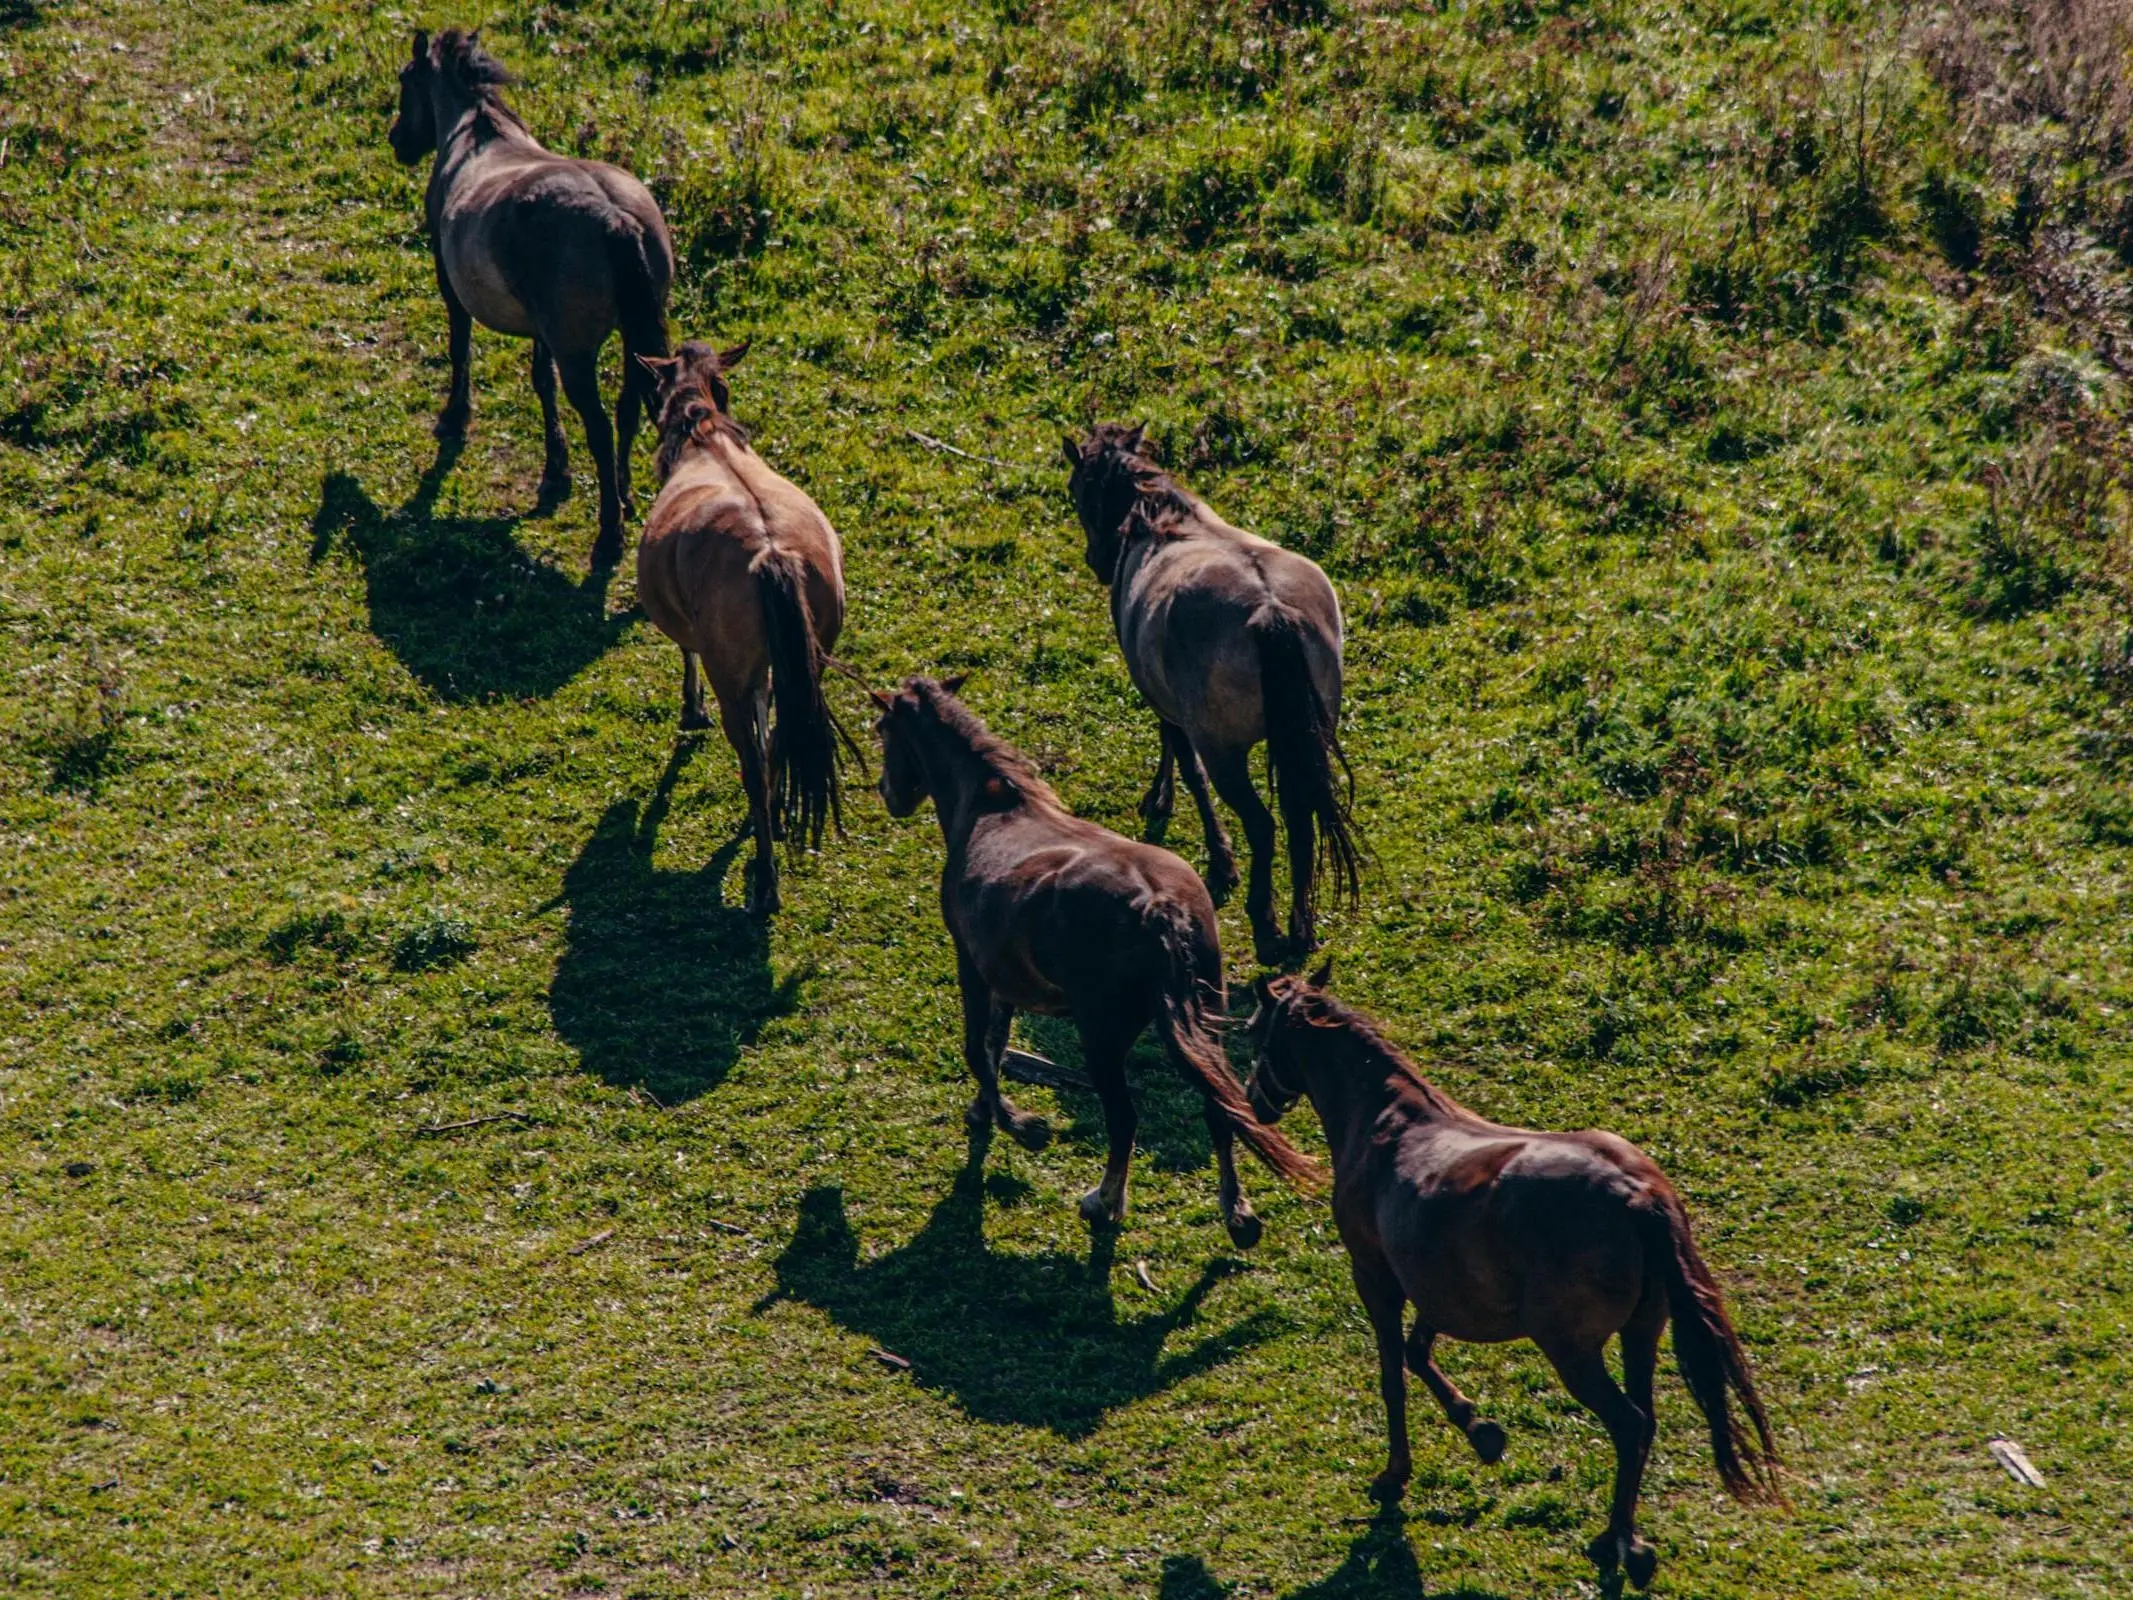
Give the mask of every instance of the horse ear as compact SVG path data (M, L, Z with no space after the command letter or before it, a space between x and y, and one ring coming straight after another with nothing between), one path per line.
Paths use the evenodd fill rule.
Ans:
M1082 459L1078 444L1070 434L1062 437L1062 448L1065 459L1070 467L1080 467Z
M1320 965L1316 972L1312 974L1308 981L1313 988L1323 989L1330 983L1333 972L1333 958L1329 955Z
M893 705L894 699L891 694L868 687L866 691L870 698L882 711L887 712Z
M752 340L746 340L718 354L718 363L721 370L729 371L744 359L752 346Z
M970 674L966 671L939 680L943 689L950 694L958 693L960 689L967 680Z
M411 58L413 62L420 63L426 61L429 51L429 36L426 30L417 28L413 33Z
M679 358L638 355L633 357L655 383L663 387L679 365Z
M1135 425L1124 441L1128 450L1137 454L1141 452L1145 443L1147 423L1144 421Z

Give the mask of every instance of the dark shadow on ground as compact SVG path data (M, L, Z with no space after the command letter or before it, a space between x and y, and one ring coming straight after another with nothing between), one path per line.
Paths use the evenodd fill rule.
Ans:
M817 1186L803 1196L795 1235L775 1264L777 1286L758 1311L782 1298L806 1303L910 1362L915 1381L951 1394L971 1417L1081 1437L1098 1427L1107 1412L1206 1370L1274 1334L1278 1318L1260 1311L1168 1355L1165 1341L1196 1322L1206 1296L1234 1264L1216 1260L1165 1310L1122 1318L1109 1290L1114 1234L1098 1233L1087 1260L1060 1252L1029 1256L994 1252L982 1234L985 1135L977 1135L953 1185L917 1236L893 1251L863 1261L839 1186Z
M27 28L44 20L43 14L47 7L43 0L0 0L0 31L12 31Z
M554 1025L588 1070L615 1086L641 1086L670 1106L715 1088L766 1021L793 1011L802 974L774 981L765 927L736 904L723 900L724 881L743 843L736 836L696 870L655 868L652 849L676 780L696 741L679 744L641 818L634 800L613 803L567 872L555 904L568 906L566 945L548 995ZM733 893L742 893L742 874L734 873Z
M1399 1512L1395 1510L1373 1518L1352 1543L1341 1566L1321 1580L1290 1592L1284 1600L1505 1600L1498 1592L1464 1587L1430 1593L1424 1585ZM1198 1556L1185 1556L1166 1559L1156 1600L1217 1600L1231 1591Z
M521 517L438 517L433 510L440 487L461 453L458 444L443 444L409 500L394 512L382 511L350 473L328 472L311 525L313 562L323 558L338 535L365 567L372 630L420 682L447 701L547 697L611 647L629 620L606 615L607 568L578 581L526 555L513 536Z

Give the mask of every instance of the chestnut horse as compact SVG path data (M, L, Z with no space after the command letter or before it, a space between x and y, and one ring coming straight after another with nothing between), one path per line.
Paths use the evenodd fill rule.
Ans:
M1544 1133L1497 1125L1469 1112L1432 1085L1365 1017L1326 994L1326 968L1310 978L1261 979L1249 1029L1257 1060L1248 1092L1256 1116L1271 1123L1305 1095L1319 1112L1333 1156L1333 1213L1376 1338L1390 1439L1388 1464L1371 1486L1374 1497L1400 1499L1411 1469L1405 1417L1405 1367L1412 1367L1485 1463L1500 1459L1507 1441L1435 1365L1431 1349L1438 1334L1481 1343L1531 1338L1548 1357L1571 1394L1600 1417L1615 1445L1616 1473L1609 1524L1587 1553L1605 1571L1621 1565L1641 1588L1656 1570L1656 1553L1635 1531L1636 1501L1654 1429L1653 1382L1661 1333L1672 1316L1677 1363L1705 1418L1720 1480L1737 1499L1777 1498L1775 1446L1743 1352L1715 1281L1699 1256L1681 1200L1656 1164L1629 1143L1608 1132ZM1619 1333L1625 1386L1610 1376L1603 1347ZM1406 1303L1417 1307L1412 1331L1401 1329Z
M1160 847L1134 842L1070 814L1025 758L990 733L954 692L962 680L917 676L892 694L873 691L884 754L879 793L892 816L908 817L930 796L947 846L939 901L956 953L963 1012L965 1061L979 1089L966 1114L973 1130L997 1126L1033 1149L1050 1133L1040 1116L1017 1109L998 1089L999 1066L1016 1009L1073 1018L1104 1114L1109 1147L1104 1179L1080 1204L1091 1225L1123 1221L1137 1115L1123 1070L1131 1045L1152 1019L1173 1065L1199 1089L1219 1168L1219 1202L1228 1234L1241 1249L1257 1243L1262 1227L1240 1190L1232 1144L1240 1136L1275 1173L1302 1187L1319 1177L1315 1164L1254 1118L1209 1025L1223 1013L1224 980L1214 909L1204 886L1186 863Z
M726 372L746 354L746 343L721 353L691 340L673 358L639 357L653 384L661 491L648 513L638 549L637 593L648 618L679 647L683 658L682 729L709 728L701 677L709 676L723 731L739 759L756 844L747 907L760 916L780 907L774 837L818 847L827 821L840 822L839 743L850 746L822 694L822 670L841 628L844 606L840 541L828 519L805 493L765 464L731 414Z
M388 135L397 159L410 166L434 151L425 209L439 287L448 315L452 387L433 431L442 440L461 438L470 412L471 324L532 340L532 383L542 406L545 448L541 493L544 501L568 492L570 473L556 402L557 377L584 425L600 488L597 564L620 559L622 518L630 497L630 456L648 381L630 355L666 355L665 303L675 267L671 242L657 202L636 178L608 164L559 156L542 147L500 96L509 74L468 32L453 27L432 39L419 29L399 79L399 109ZM619 326L626 355L612 436L602 405L597 374L598 351Z
M1234 855L1208 794L1208 782L1243 822L1252 858L1246 904L1259 961L1272 966L1316 947L1314 885L1322 867L1351 901L1357 892L1360 852L1350 811L1334 769L1347 766L1337 739L1342 687L1342 622L1336 594L1315 562L1228 524L1154 465L1145 452L1144 428L1103 423L1082 444L1065 439L1070 494L1086 535L1085 561L1109 590L1114 626L1131 679L1161 720L1162 754L1142 810L1157 838L1173 805L1172 765L1180 768L1199 813L1209 853L1208 887L1219 902L1238 881ZM1248 755L1263 740L1267 745L1272 786L1287 833L1292 897L1285 944L1271 913L1275 821L1252 784Z

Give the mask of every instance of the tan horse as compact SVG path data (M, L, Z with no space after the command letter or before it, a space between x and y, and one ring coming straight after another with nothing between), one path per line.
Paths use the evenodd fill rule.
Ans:
M1333 1210L1358 1292L1375 1330L1390 1440L1388 1464L1371 1488L1384 1501L1400 1499L1411 1470L1405 1415L1405 1368L1412 1367L1485 1463L1501 1459L1506 1439L1436 1367L1431 1349L1438 1334L1481 1343L1531 1338L1550 1360L1570 1393L1599 1416L1615 1445L1616 1474L1609 1524L1587 1552L1606 1571L1620 1564L1639 1587L1650 1582L1657 1556L1635 1529L1636 1502L1654 1430L1653 1383L1660 1337L1671 1315L1680 1372L1706 1421L1720 1479L1738 1499L1777 1498L1776 1453L1764 1411L1717 1284L1699 1256L1681 1200L1655 1163L1628 1142L1607 1132L1543 1133L1497 1125L1469 1112L1432 1085L1364 1017L1324 992L1325 968L1311 978L1261 979L1249 1032L1257 1055L1249 1093L1255 1115L1270 1123L1307 1095L1323 1122L1334 1166ZM1609 1375L1603 1347L1620 1334L1623 1388ZM1415 1327L1403 1335L1403 1311L1415 1304Z
M1342 688L1342 623L1336 594L1316 563L1227 523L1147 459L1143 429L1104 423L1083 443L1065 439L1070 494L1086 534L1085 560L1109 591L1113 622L1131 678L1162 723L1159 771L1141 807L1157 837L1171 812L1173 762L1182 771L1198 810L1209 852L1208 885L1218 903L1238 881L1234 855L1208 794L1208 782L1243 821L1252 858L1246 904L1259 960L1273 966L1316 947L1314 885L1322 866L1352 900L1359 877L1360 849L1335 770L1346 765L1337 740ZM1287 832L1292 898L1285 944L1271 913L1274 820L1250 779L1249 752L1266 742L1272 783Z
M1222 1014L1224 981L1213 905L1201 881L1179 857L1073 816L1021 755L991 733L953 693L962 680L912 677L894 695L873 690L884 757L879 792L892 816L905 817L932 798L946 847L939 902L957 955L967 1065L979 1088L966 1116L974 1132L997 1126L1033 1149L1049 1136L1043 1119L1015 1108L999 1090L998 1070L1016 1010L1073 1018L1105 1117L1110 1154L1102 1183L1081 1201L1081 1215L1092 1224L1118 1224L1124 1217L1137 1114L1123 1069L1135 1040L1152 1021L1174 1067L1199 1090L1219 1172L1218 1199L1229 1236L1242 1249L1257 1243L1262 1225L1240 1191L1232 1145L1240 1137L1271 1170L1300 1187L1317 1180L1317 1166L1253 1116L1208 1023Z
M557 376L583 423L598 476L600 500L595 562L611 563L621 557L621 521L630 496L630 455L649 381L630 356L666 354L665 303L675 267L671 243L659 207L638 179L607 164L559 156L543 148L500 97L509 74L468 32L453 28L436 36L414 33L412 58L400 71L399 112L388 133L395 155L408 166L435 152L425 206L438 283L448 314L452 388L433 431L445 441L462 437L471 407L469 366L472 323L532 340L532 382L543 411L545 457L540 493L545 501L567 493L571 474L556 402ZM613 434L598 391L597 357L608 336L620 327L626 348Z
M844 605L840 541L828 519L806 494L762 462L731 415L726 373L747 352L745 343L722 353L692 340L673 358L642 358L655 386L661 490L646 519L637 557L639 601L654 624L679 646L684 660L682 729L709 728L700 673L709 677L724 732L739 758L757 848L750 871L749 910L762 916L780 906L773 837L819 846L826 821L840 819L839 742L849 745L823 698L822 668L842 626Z

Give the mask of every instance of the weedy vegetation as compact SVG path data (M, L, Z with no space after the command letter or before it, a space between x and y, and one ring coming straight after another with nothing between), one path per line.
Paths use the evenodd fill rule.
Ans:
M1168 463L1222 512L1323 562L1350 617L1346 741L1375 867L1358 910L1326 915L1339 984L1475 1110L1529 1126L1616 1128L1667 1167L1722 1278L1794 1473L1789 1514L1724 1503L1680 1385L1665 1379L1645 1516L1666 1591L1707 1596L2125 1593L2133 1584L2129 1341L2133 581L2126 450L2133 283L2127 10L2104 0L1956 0L1936 10L1744 0L1399 6L1362 0L499 2L463 17L348 4L0 0L0 1353L0 1574L22 1594L1518 1595L1585 1593L1610 1463L1596 1427L1523 1347L1440 1352L1511 1439L1495 1469L1418 1412L1408 1523L1371 1522L1364 1490L1381 1443L1369 1334L1321 1205L1259 1187L1266 1242L1234 1258L1216 1221L1198 1107L1143 1045L1143 1162L1128 1230L1093 1247L1071 1204L1103 1143L1092 1099L1030 1088L1064 1137L966 1166L954 966L934 908L938 831L855 792L843 838L790 876L768 926L741 912L740 785L722 748L676 741L677 665L618 579L588 578L592 494L539 510L540 425L519 342L479 335L469 445L439 461L446 338L410 176L383 138L411 27L482 20L540 137L644 175L675 227L677 333L754 344L734 400L765 456L821 503L847 541L847 656L872 680L969 669L968 698L1080 812L1128 831L1155 755L1065 501L1058 436L1094 418L1148 420ZM2016 1484L1986 1449L2018 1439L2045 1485ZM1022 1041L1073 1064L1072 1035L1038 1021ZM1223 912L1233 978L1251 946L1237 905Z

